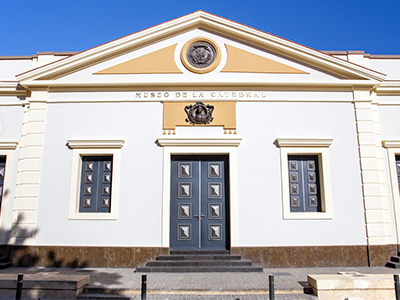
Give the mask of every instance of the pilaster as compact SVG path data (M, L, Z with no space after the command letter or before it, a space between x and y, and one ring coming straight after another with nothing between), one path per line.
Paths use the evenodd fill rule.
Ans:
M31 97L27 99L30 104L25 106L20 149L20 155L18 165L15 199L13 214L13 224L10 239L10 244L23 245L33 245L36 231L36 216L38 200L41 159L46 113L47 91L32 91Z
M374 95L371 95L369 90L354 90L354 102L358 139L362 185L365 214L367 241L368 245L381 245L393 243L393 238L390 215L385 172L384 167L383 150L381 144L381 140L382 142L379 120L377 105L374 101Z

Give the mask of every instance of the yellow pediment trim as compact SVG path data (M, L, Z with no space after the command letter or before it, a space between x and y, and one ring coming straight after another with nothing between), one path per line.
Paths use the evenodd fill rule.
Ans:
M174 55L176 44L147 54L131 60L127 61L106 69L100 71L93 74L139 74L182 73L182 72L177 66L175 62Z
M298 69L292 67L258 55L249 52L226 44L226 47L228 56L227 61L224 67L220 72L227 72L250 73L278 73L301 74L308 74L308 73Z

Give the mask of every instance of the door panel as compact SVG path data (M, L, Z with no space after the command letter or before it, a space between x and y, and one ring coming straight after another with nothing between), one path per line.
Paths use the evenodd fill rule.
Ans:
M171 211L170 232L171 249L226 249L227 237L226 215L227 191L228 189L226 177L228 165L228 160L227 156L194 155L196 156L173 156L171 162Z

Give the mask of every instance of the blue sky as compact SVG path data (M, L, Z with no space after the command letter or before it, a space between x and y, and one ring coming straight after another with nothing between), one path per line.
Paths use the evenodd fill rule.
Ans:
M373 54L400 54L400 0L338 0L334 1L322 0L230 0L198 1L188 0L182 1L167 0L161 1L115 0L109 1L97 0L76 0L58 1L38 0L34 1L22 0L0 0L0 55L30 55L45 51L81 51L163 22L201 9L311 47L320 50L361 50Z

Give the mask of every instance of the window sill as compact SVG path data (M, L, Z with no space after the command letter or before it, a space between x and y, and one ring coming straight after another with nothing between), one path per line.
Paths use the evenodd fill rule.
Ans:
M68 219L73 220L117 220L117 217L115 213L97 213L93 212L95 213L72 213L70 214Z
M289 213L285 213L283 219L286 220L332 220L333 218L332 214L331 213L323 212L291 212Z

